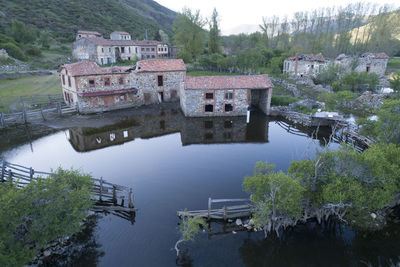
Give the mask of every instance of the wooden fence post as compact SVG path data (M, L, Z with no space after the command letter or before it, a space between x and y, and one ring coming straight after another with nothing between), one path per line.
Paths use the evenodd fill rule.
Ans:
M6 169L6 163L4 160L2 164L2 169L0 179L1 177L0 182L4 182L5 171Z
M30 167L30 180L32 181L34 173L34 169L33 171L32 167Z
M225 205L223 211L224 209L224 219L226 222L227 218L227 208Z
M133 193L132 188L130 188L129 195L129 199L128 206L129 208L133 208L134 207L133 198Z
M5 128L6 127L5 123L4 114L2 111L0 114L0 122L2 127Z
M24 101L23 96L20 96L20 100L22 107L22 118L25 124L27 123L26 112Z
M41 115L43 119L43 121L46 121L46 119L44 115L42 105L40 105L40 109Z
M210 219L210 215L211 209L212 201L211 197L209 197L208 202L208 219Z
M117 204L116 188L116 187L117 186L113 185L113 203L116 204Z
M102 197L103 185L103 179L101 176L100 181L100 188L99 195L100 201L102 201Z
M61 103L59 101L57 104L57 108L59 116L63 116L62 115Z

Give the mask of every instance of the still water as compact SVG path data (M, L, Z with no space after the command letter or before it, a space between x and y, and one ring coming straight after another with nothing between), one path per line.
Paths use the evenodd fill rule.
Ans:
M246 117L200 119L187 119L177 110L172 109L150 114L124 115L115 123L101 127L72 127L40 138L30 143L13 146L1 154L7 161L33 167L37 170L45 171L61 166L65 168L78 168L114 183L132 187L134 191L135 205L139 210L132 222L116 216L103 214L79 236L73 256L62 260L63 264L69 266L176 266L176 255L173 249L175 242L179 239L177 211L185 209L206 209L208 197L217 198L248 198L241 185L244 177L252 174L255 161L266 161L275 164L277 169L286 171L291 161L313 157L316 150L321 148L330 133L320 130L317 139L310 138L314 129L301 129L282 121L273 121L260 114L252 113L250 124L246 124ZM340 266L387 265L399 262L400 248L400 224L392 223L384 230L373 233L358 233L348 228L331 222L329 226L311 222L286 230L280 238L272 237L265 240L260 232L241 232L208 236L207 232L201 233L195 241L180 245L185 252L185 266ZM222 230L221 226L213 223L211 228L215 233ZM331 144L331 149L336 149L339 144Z

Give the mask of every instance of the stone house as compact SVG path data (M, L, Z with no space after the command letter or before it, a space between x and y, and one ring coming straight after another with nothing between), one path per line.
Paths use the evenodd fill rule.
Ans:
M182 60L174 59L168 60L149 60L139 61L136 67L119 67L101 68L95 62L83 61L71 64L63 65L59 70L61 79L64 101L70 106L74 107L81 113L92 113L112 110L170 101L179 100L179 86L183 86L183 81L186 69Z
M143 59L154 59L158 58L158 54L157 50L159 45L161 45L161 42L157 41L149 40L137 40L136 43L140 50L141 56L140 58Z
M83 38L91 38L102 37L102 36L99 32L95 31L88 31L84 30L80 30L77 32L76 39L77 40Z
M115 31L110 34L110 39L113 40L131 40L131 36L128 32L116 31Z
M184 86L181 87L180 98L181 109L186 116L192 117L215 116L241 116L246 115L247 111L250 106L254 106L262 110L265 114L269 115L271 97L273 85L267 75L253 75L251 76L214 76L186 77Z
M290 76L311 77L315 77L328 65L328 61L324 58L322 54L316 54L318 55L309 54L296 55L297 56L288 58L284 60L283 71L284 74L289 74Z
M176 58L178 55L179 51L179 47L177 46L170 46L169 49L169 57L172 58Z
M72 46L72 56L74 60L78 61L83 60L87 60L96 62L101 65L115 63L119 58L123 60L132 60L136 58L140 58L140 51L138 47L134 41L130 40L117 40L105 39L101 37L90 38L81 38L74 42Z
M339 55L335 60L335 64L339 65L341 68L341 72L344 73L348 72L354 69L355 71L360 72L374 72L380 77L384 76L386 71L387 65L389 58L385 53L365 53L356 58L343 54Z

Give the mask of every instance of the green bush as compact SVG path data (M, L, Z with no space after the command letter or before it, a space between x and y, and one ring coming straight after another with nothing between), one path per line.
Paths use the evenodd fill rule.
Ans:
M289 96L278 96L272 95L271 100L271 105L274 106L288 106L290 104L295 102L299 100L298 98Z
M0 184L0 266L22 266L28 262L46 245L50 242L58 238L71 235L77 232L81 229L81 223L87 215L87 211L92 205L90 193L90 189L92 182L90 175L84 175L74 170L66 170L58 169L48 178L35 180L23 188L18 188L16 184L12 184L8 182Z
M28 46L27 51L26 49L26 54L30 56L41 56L42 53L41 52L40 48L39 48L36 46Z
M21 60L25 60L26 58L24 53L21 48L12 43L1 43L0 46L0 48L5 49L9 55L17 59Z
M400 91L400 71L396 71L398 72L394 73L392 79L390 79L390 85L392 89L396 91Z
M349 103L353 100L358 97L358 95L352 92L348 91L339 91L341 92L333 93L329 93L325 92L320 94L319 96L319 100L325 102L326 106L331 110L340 109L348 107Z
M334 64L329 64L327 68L320 72L313 80L315 84L333 85L334 82L338 80L339 66L338 66Z
M376 87L379 83L379 79L376 73L362 72L351 71L347 73L346 73L340 81L341 88L344 90L359 91L365 91L365 89L374 90L376 89Z

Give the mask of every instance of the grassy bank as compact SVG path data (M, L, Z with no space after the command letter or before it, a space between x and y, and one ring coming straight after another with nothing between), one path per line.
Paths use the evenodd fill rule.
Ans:
M394 58L390 58L390 60L388 62L387 68L387 72L390 73L398 71L400 71L400 57L392 57Z
M0 111L4 111L8 109L21 95L25 96L40 95L53 94L57 94L61 93L61 84L58 75L48 75L46 76L38 76L24 77L15 79L7 80L0 80Z

